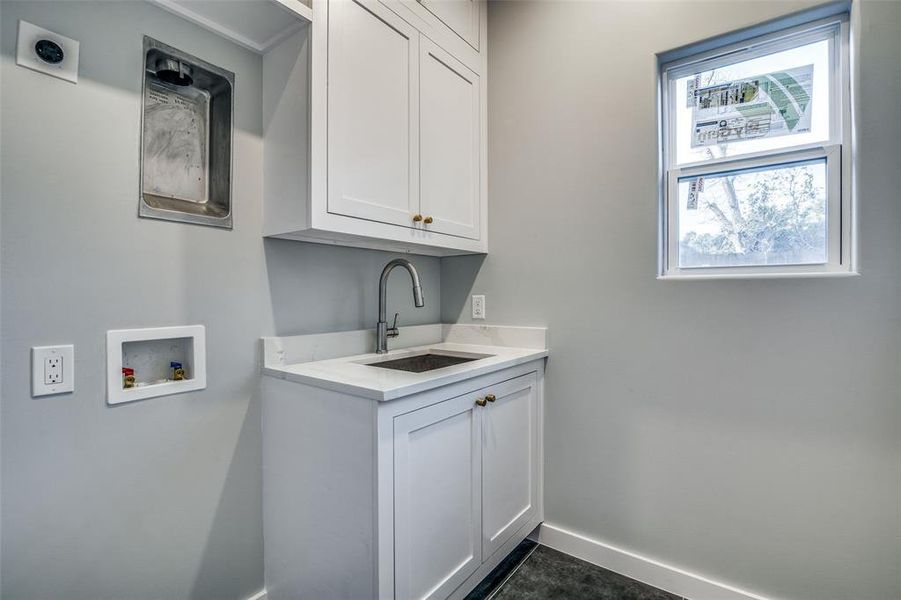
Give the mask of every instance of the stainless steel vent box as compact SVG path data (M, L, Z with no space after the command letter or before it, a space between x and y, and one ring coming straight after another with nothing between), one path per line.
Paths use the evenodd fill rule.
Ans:
M232 229L232 203L231 196L234 74L200 59L145 36L141 150L141 197L139 203L139 216Z

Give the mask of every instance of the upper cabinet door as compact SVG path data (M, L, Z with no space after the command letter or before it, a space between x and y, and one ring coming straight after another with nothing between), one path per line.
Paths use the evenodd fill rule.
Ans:
M475 239L480 236L480 106L479 77L427 38L420 39L420 203L422 215L426 218L426 229L446 234Z
M539 399L535 374L529 374L483 390L489 401L481 412L483 444L482 462L483 486L483 557L488 558L533 517L538 505L540 470L538 445L540 433Z
M328 212L370 220L412 227L412 216L418 212L418 172L415 164L418 151L418 31L378 1L343 0L329 3L328 26Z
M468 394L396 417L394 423L395 597L400 600L427 598L445 598L481 565L481 444L479 414L474 395Z
M421 4L476 50L479 51L480 15L480 7L477 0L420 0Z

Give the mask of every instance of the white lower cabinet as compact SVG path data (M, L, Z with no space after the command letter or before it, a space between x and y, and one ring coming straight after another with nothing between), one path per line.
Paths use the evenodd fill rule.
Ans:
M542 459L541 436L543 359L400 399L381 402L266 377L263 390L265 559L268 597L272 600L292 598L333 598L458 599L464 597L544 518L541 497Z
M534 372L396 417L394 426L395 588L397 598L446 598L481 565L482 558L493 554L535 515L538 490L537 416L539 404Z

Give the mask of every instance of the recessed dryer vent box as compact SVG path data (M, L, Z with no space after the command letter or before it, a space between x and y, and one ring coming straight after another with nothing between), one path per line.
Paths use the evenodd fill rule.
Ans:
M107 398L110 405L202 389L206 388L205 328L201 325L120 330L107 331ZM184 371L184 379L174 380L171 366L172 362L180 363ZM132 369L134 373L134 387L125 387L123 368Z
M144 73L142 115L141 190L139 216L227 228L232 228L231 181L233 121L234 74L146 36L144 40Z

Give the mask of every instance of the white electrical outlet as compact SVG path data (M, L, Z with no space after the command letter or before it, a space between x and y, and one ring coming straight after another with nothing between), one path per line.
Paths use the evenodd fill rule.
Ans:
M485 312L486 314L485 305L486 301L485 299L485 295L473 295L471 300L472 316L473 319L486 319Z
M31 23L19 20L17 51L17 64L26 68L68 81L77 84L78 76L79 42L75 40L37 26Z
M32 397L70 392L74 392L74 345L63 345L61 346L45 346L32 348Z

